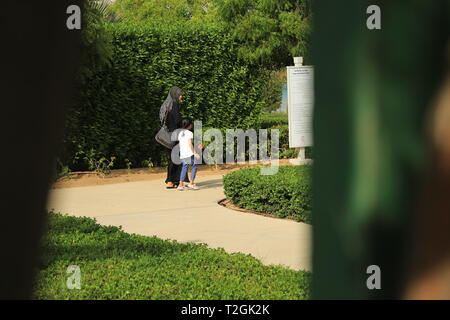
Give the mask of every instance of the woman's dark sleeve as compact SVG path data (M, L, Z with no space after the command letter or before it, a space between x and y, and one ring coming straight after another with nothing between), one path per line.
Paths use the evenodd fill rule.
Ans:
M177 104L174 104L172 108L172 116L176 126L179 128L181 124L181 117L179 112L179 108Z

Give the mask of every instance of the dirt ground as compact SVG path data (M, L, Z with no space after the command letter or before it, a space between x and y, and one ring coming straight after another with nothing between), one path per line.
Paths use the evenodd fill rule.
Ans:
M161 180L162 186L166 177L166 167L156 167L154 168L122 169L112 170L110 174L105 175L93 172L81 172L71 173L64 177L59 178L53 185L52 188L66 188L87 186L111 184L129 182L156 180ZM236 164L225 164L216 166L202 165L199 166L198 175L216 175L221 174L223 175L233 171L245 168L261 166L260 164L250 165L248 162L240 165ZM280 159L280 165L291 165L288 159Z

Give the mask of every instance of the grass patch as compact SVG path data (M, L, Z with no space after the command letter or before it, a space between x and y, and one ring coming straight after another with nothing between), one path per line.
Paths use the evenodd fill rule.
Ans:
M288 114L283 112L276 112L272 113L262 113L261 116L261 126L259 126L263 129L268 128L272 128L278 126L288 125Z
M48 231L44 239L44 252L34 290L35 299L162 299L166 300L193 299L309 299L310 272L296 271L279 266L264 266L261 262L249 255L239 254L228 254L222 249L208 249L206 245L192 244L184 244L152 237L148 237L125 233L120 228L100 226L94 219L65 216L51 212L49 216ZM81 268L81 290L67 290L66 282L70 274L66 274L67 267L73 264Z

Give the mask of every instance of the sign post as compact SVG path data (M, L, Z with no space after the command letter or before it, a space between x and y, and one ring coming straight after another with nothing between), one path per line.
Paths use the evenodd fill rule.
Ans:
M295 66L287 66L288 97L288 112L289 134L289 148L298 148L298 158L289 160L293 164L304 164L311 163L312 159L306 159L305 148L313 145L313 136L312 123L313 115L314 93L313 82L314 84L314 70L313 66L303 66L303 57L294 57Z

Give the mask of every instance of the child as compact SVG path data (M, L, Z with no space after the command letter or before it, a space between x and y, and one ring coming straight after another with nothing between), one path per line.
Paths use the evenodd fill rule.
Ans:
M181 122L181 129L178 135L179 144L180 152L180 158L182 162L182 168L181 172L179 185L176 189L182 191L186 188L188 189L199 190L195 183L195 178L197 170L197 165L194 158L198 159L201 157L195 151L193 145L193 134L190 130L192 129L192 124L191 120L187 118L183 118ZM188 167L190 165L192 166L191 173L191 177L190 181L188 185L184 186L183 182L185 178L188 173Z

